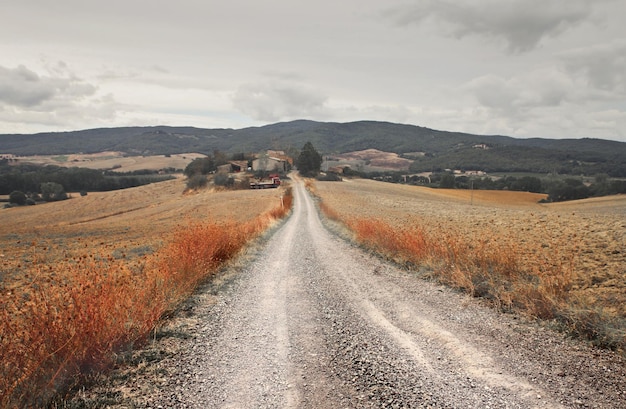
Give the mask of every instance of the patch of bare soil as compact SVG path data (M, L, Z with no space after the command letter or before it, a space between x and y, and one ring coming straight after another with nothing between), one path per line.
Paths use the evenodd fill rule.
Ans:
M333 155L333 161L339 162L333 165L335 166L348 165L353 166L356 164L363 164L373 168L378 168L392 170L399 170L404 171L408 170L412 161L401 157L397 154L392 152L386 152L375 149L369 149L365 150L345 153L338 155Z
M552 259L556 256L564 264L571 265L576 277L572 292L593 306L626 319L626 199L624 195L553 204L537 203L544 195L516 192L452 190L426 188L356 179L343 182L316 182L317 192L328 205L340 213L356 217L377 218L398 226L407 226L413 223L418 223L428 229L466 236L470 240L480 240L487 237L509 242L524 258L535 259L545 256Z
M44 165L52 165L68 167L77 167L95 169L112 169L119 172L128 172L140 170L156 170L172 168L175 169L183 169L193 160L197 158L204 157L206 155L195 153L189 153L166 155L138 156L129 156L122 152L110 151L112 152L104 152L88 154L54 155L43 155L19 157L14 158L16 164L23 163L30 163Z

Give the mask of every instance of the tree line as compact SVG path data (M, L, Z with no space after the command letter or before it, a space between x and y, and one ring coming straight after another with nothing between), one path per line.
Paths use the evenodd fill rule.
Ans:
M139 186L158 181L170 179L171 175L159 175L152 172L145 172L118 174L114 172L74 167L68 168L51 165L44 166L28 164L20 165L9 165L8 161L4 160L0 162L0 195L10 195L14 192L20 192L36 201L41 200L45 201L62 200L67 198L66 192L109 191Z
M346 176L350 174L372 179L395 183L403 183L437 188L460 189L493 190L508 190L548 194L547 201L556 202L619 194L626 194L626 180L612 179L606 174L596 175L591 182L585 182L581 177L569 177L549 176L542 178L534 176L507 176L499 178L488 177L456 176L449 172L432 173L429 177L414 175L408 177L399 172L383 173L379 172L369 173L361 173L348 170Z
M409 170L414 173L429 172L442 172L446 169L477 170L482 170L489 173L502 172L545 173L551 173L573 175L587 175L606 174L611 177L617 178L626 177L626 160L617 153L613 154L602 154L595 152L572 152L558 151L536 147L510 146L495 146L489 149L477 149L469 147L448 150L435 155L427 153L422 157L415 160Z

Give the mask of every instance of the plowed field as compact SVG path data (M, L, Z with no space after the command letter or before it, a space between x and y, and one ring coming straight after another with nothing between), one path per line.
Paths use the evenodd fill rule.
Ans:
M450 232L477 241L487 237L513 243L524 258L535 259L545 255L570 265L576 276L571 291L591 305L611 313L626 317L626 196L622 195L563 203L547 204L538 203L545 195L520 192L496 191L478 191L434 189L355 179L342 182L317 182L315 186L316 192L324 202L343 216L377 218L398 226L405 226L417 222L428 230Z

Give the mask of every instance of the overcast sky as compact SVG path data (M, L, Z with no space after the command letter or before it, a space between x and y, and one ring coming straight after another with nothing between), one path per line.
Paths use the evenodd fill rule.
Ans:
M187 125L208 128L240 128L296 119L342 122L361 120L377 120L413 124L443 130L522 137L572 138L591 137L626 141L626 1L622 0L245 0L216 1L212 0L1 0L0 5L0 133L23 133L134 125Z

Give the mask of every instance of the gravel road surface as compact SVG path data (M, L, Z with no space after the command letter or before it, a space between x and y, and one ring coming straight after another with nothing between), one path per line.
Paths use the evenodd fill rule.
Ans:
M310 197L300 182L294 183L295 210L249 262L217 294L205 294L178 323L178 328L152 345L153 351L160 351L162 358L148 364L140 374L124 381L123 393L133 397L136 407L167 408L423 408L626 408L626 372L624 360L612 352L598 351L534 323L512 315L502 315L461 294L411 275L335 236L323 226Z

